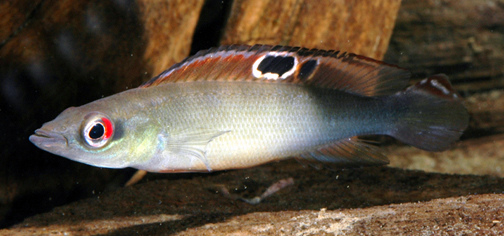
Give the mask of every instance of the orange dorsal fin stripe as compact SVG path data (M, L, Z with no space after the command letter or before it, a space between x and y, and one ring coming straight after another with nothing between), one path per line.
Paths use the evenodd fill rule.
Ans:
M362 56L335 51L331 51L285 46L256 45L252 46L240 45L230 45L201 51L166 70L158 76L140 86L144 88L167 83L198 81L239 81L302 84L325 88L337 89L367 96L388 95L404 89L408 82L410 75L408 71L392 65Z

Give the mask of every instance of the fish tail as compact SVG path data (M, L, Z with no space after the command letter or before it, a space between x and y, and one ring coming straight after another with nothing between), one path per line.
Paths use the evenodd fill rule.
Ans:
M450 83L447 76L443 74L439 74L425 79L401 92L391 96L391 108L398 107L398 115L389 134L399 140L410 145L429 151L442 151L450 148L459 138L468 125L469 116L467 110L462 103L460 96L453 88Z

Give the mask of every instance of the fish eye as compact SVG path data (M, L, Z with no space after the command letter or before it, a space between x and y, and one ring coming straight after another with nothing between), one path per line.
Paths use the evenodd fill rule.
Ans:
M104 115L100 113L92 113L87 116L83 124L82 136L88 146L92 148L100 148L106 145L113 135L114 131L114 126L111 120Z
M89 137L94 140L101 138L105 133L105 129L103 124L101 123L97 123L90 129L89 133Z

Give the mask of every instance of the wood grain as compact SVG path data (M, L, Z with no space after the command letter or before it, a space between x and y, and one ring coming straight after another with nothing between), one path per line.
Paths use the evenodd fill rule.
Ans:
M487 0L483 1L465 0L446 0L442 1L422 0L404 0L398 15L396 25L385 60L409 69L420 78L437 73L444 73L448 75L458 90L472 92L482 91L504 87L504 3L500 0Z
M144 58L152 68L152 74L156 75L167 69L172 65L182 60L189 55L193 35L204 1L205 0L193 0L187 1L183 0L167 1L158 1L138 0L139 11L144 24L144 39L147 46L143 55Z
M279 44L312 48L340 50L356 53L377 59L382 59L386 51L401 0L387 0L377 1L373 0L317 1L306 0L302 1L288 0L275 1L269 0L239 0L234 2L231 14L220 44Z
M35 12L37 8L40 4L41 0L21 0L17 1L1 1L0 4L0 23L0 47L2 47L8 40L16 35L29 21L31 15Z

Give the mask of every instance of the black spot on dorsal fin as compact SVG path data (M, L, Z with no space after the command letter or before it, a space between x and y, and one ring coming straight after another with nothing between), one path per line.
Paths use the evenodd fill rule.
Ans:
M267 73L279 75L278 76L280 77L288 72L293 69L295 69L296 58L292 56L283 56L267 55L269 56L265 56L263 60L261 60L257 67L257 71L258 71L262 74L269 74Z
M365 57L331 50L322 50L285 46L256 45L252 46L242 45L230 45L201 51L176 64L156 77L145 83L140 87L144 88L166 83L198 81L239 81L304 84L314 86L342 90L367 96L371 96L391 94L403 89L407 85L410 75L408 71L392 65Z
M311 59L312 60L308 60L300 64L298 74L299 79L303 81L306 81L316 68L318 63L317 60Z

